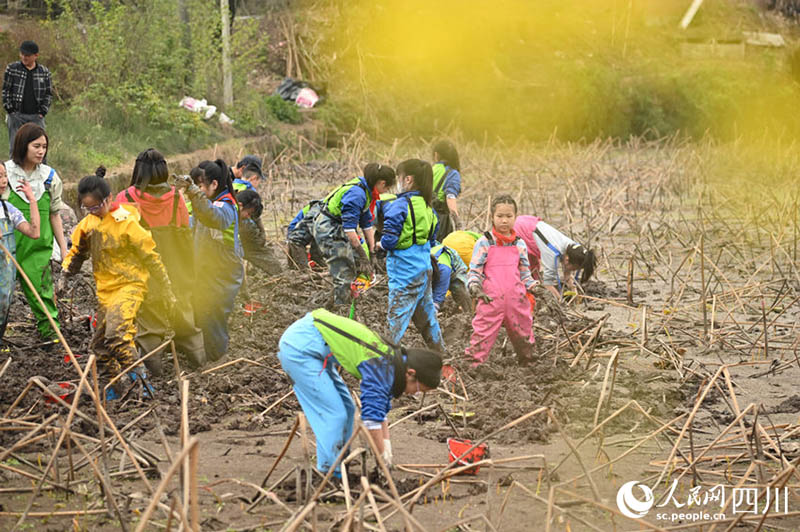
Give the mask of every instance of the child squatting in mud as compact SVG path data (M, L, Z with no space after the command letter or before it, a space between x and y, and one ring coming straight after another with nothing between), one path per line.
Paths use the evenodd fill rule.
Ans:
M76 227L72 236L72 246L63 262L65 277L77 274L85 260L91 256L98 303L98 325L89 348L97 354L102 370L112 379L137 360L137 349L134 340L136 333L136 316L147 292L148 280L152 275L160 289L161 303L167 316L173 316L176 302L167 272L155 248L155 243L150 233L140 225L138 211L131 205L113 203L109 184L103 177L106 169L100 166L95 175L82 178L78 185L78 202L86 214ZM108 389L107 400L117 399L128 389L130 382L147 378L143 367L138 365L118 381L114 387ZM152 388L148 383L145 388L145 396L153 394Z
M532 292L537 283L531 276L526 244L513 230L517 212L516 202L510 195L499 195L491 202L492 230L479 238L475 245L468 275L468 288L471 295L478 300L475 317L472 322L473 332L466 354L472 361L471 367L475 368L486 361L503 324L520 362L527 363L533 360L534 337L532 330Z

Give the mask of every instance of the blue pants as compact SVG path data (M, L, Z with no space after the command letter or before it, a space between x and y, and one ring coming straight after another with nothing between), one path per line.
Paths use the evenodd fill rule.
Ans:
M200 263L197 270L197 288L194 294L195 325L202 330L206 356L208 360L215 361L226 354L229 340L228 325L228 320L235 306L235 300L243 281L243 266L240 260L234 261L220 261L219 269Z
M16 281L17 271L12 261L4 253L0 252L0 340L4 335L7 324L9 311L13 300L14 290ZM5 217L0 220L0 237L8 250L13 254L16 250L14 231L10 221Z
M432 294L430 270L423 271L411 279L403 286L397 287L390 282L388 316L388 322L391 339L396 344L400 342L412 318L415 325L425 341L428 347L444 351L441 331L436 315Z
M279 342L278 359L293 383L295 394L315 435L317 443L317 468L322 472L328 472L342 448L352 435L355 410L355 406L347 386L335 368L335 359L331 356L323 369L325 357L330 353L330 349L313 323L313 316L309 313L291 325L283 334ZM334 474L338 477L342 476L338 464Z

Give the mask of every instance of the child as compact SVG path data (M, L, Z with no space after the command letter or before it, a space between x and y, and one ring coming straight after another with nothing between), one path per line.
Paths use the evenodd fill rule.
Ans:
M99 363L109 378L113 378L137 360L137 350L134 340L136 333L136 316L146 294L149 277L153 277L163 299L167 314L172 316L176 303L167 272L155 248L155 243L150 233L140 225L137 210L132 206L112 203L111 188L104 178L105 168L100 167L94 176L83 177L78 184L78 202L86 215L79 223L72 234L72 247L63 262L63 269L69 277L79 272L84 261L91 256L98 300L98 326L89 347L97 354ZM110 388L106 399L116 399L127 387L129 380L146 379L142 366L138 366L117 383L116 388ZM152 394L152 389L148 384L144 393Z
M366 252L364 252L356 229L361 226L370 254L375 249L374 230L372 225L373 213L375 201L395 183L395 171L390 167L376 163L370 163L364 169L363 176L352 179L329 193L320 212L314 220L312 229L313 237L322 252L329 267L334 286L332 306L342 312L349 310L351 295L351 284L359 273L363 273L370 277L374 271Z
M460 223L458 215L457 199L461 191L460 163L458 153L452 143L446 140L440 140L433 146L433 158L436 162L433 166L433 206L436 211L439 222L438 234L436 239L441 242L449 234L460 229Z
M195 262L198 266L194 300L195 321L203 332L206 355L213 362L226 354L229 338L227 323L243 280L243 251L239 234L239 215L236 201L234 197L231 172L223 160L204 161L190 171L190 178L176 177L176 186L185 189L192 204L195 235Z
M342 448L352 435L355 407L348 388L336 368L337 365L361 381L361 418L386 462L391 466L392 454L387 418L392 398L436 389L440 382L442 362L439 354L426 350L405 348L393 345L362 324L320 308L308 313L289 327L280 338L278 357L282 367L292 381L295 393L316 437L317 443L317 468L323 472L329 471ZM333 476L341 477L338 464Z
M30 212L30 202L16 191L23 180L30 183L40 216L40 238L30 239L21 232L15 234L17 246L17 260L44 304L44 309L20 276L22 290L36 319L39 333L44 342L58 339L48 320L47 313L60 327L50 264L54 249L53 240L57 243L61 259L67 252L62 221L59 210L66 208L62 200L63 183L55 170L44 163L49 145L49 139L43 128L32 123L22 125L15 135L12 159L4 164L8 173L10 195L7 200L27 217Z
M471 301L466 287L468 268L462 259L456 251L442 244L440 244L431 248L431 256L433 263L433 285L432 292L434 305L438 313L448 290L451 292L453 299L463 312L471 313L472 309Z
M479 300L472 324L474 330L466 353L472 360L471 367L476 367L486 361L499 332L501 325L505 325L508 336L516 352L520 363L532 362L534 342L531 307L527 294L531 292L536 284L530 273L527 248L524 241L518 237L513 229L517 211L515 199L508 195L502 195L495 198L490 205L493 222L492 231L486 233L476 242L468 276L468 288L473 297Z
M234 191L237 193L246 190L256 191L262 177L262 161L260 157L253 155L245 155L235 166L231 168L234 177L233 182Z
M244 257L248 262L254 265L269 275L278 275L283 269L273 254L271 248L267 247L266 232L261 221L263 206L260 195L253 189L246 189L237 193L236 198L239 208L241 221L240 226L240 234Z
M578 272L582 270L581 284L587 282L595 271L597 260L595 252L573 241L561 232L534 216L518 216L514 227L516 232L526 243L532 272L535 278L541 277L542 284L559 301L563 290L562 282L558 272L558 265L561 264L564 275L564 283L568 288L572 288Z
M388 276L389 296L388 321L392 342L399 343L412 319L428 346L444 352L444 346L433 300L431 286L432 271L430 249L435 236L437 223L431 204L432 171L429 163L416 159L410 159L399 164L397 171L402 192L386 206L382 237L378 247L387 251L386 267Z
M34 240L38 239L40 234L40 219L37 204L30 183L23 181L17 186L17 191L23 194L30 205L30 222L26 221L22 212L7 201L0 199L2 206L0 213L0 228L2 232L2 243L13 256L16 250L15 230ZM13 301L13 296L17 271L13 261L3 252L0 267L0 340L4 335L7 324L10 307ZM0 196L5 195L8 187L8 179L4 165L0 165Z
M455 231L451 233L441 241L442 244L457 252L465 264L469 264L471 260L475 244L482 235L476 232L460 230L462 231Z
M317 265L324 266L325 262L321 252L314 239L312 233L314 221L324 205L324 201L314 200L304 206L290 223L287 230L287 238L289 253L289 268L305 269L309 263L309 256ZM306 249L310 246L310 250Z
M176 189L168 183L168 167L163 155L155 149L150 148L140 153L136 158L130 186L116 196L117 203L126 203L137 208L140 216L140 224L151 233L158 252L174 287L178 303L171 327L164 312L164 302L152 277L148 284L147 295L138 313L136 342L141 354L147 354L162 344L174 328L176 348L188 358L190 367L195 368L205 364L205 352L202 331L196 327L192 305L192 295L195 283L195 264L189 214L184 199ZM145 362L151 373L160 377L162 367L160 355L154 355Z

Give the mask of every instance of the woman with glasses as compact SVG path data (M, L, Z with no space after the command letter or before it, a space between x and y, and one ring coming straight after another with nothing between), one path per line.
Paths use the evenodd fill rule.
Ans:
M59 325L53 283L49 265L53 252L53 239L57 243L61 259L66 255L67 249L59 210L66 208L62 200L62 182L55 170L42 162L47 155L49 139L43 128L31 122L22 126L16 133L11 160L5 162L9 183L9 203L21 211L27 220L31 217L31 204L27 197L17 192L22 182L28 182L31 186L41 219L40 235L37 240L15 230L17 260L44 304L44 309L26 283L20 279L23 292L37 321L38 331L44 341L52 341L57 337L48 320L48 315Z

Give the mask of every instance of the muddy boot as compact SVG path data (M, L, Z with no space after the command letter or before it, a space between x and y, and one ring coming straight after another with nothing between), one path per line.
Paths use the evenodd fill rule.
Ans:
M160 377L162 374L163 367L162 358L162 353L157 353L159 354L154 355L147 359L144 363L147 369L153 376ZM147 353L142 353L141 348L139 351L139 357L141 358Z
M289 259L288 263L290 268L303 270L308 268L308 259L305 247L299 245L289 241L288 248Z

